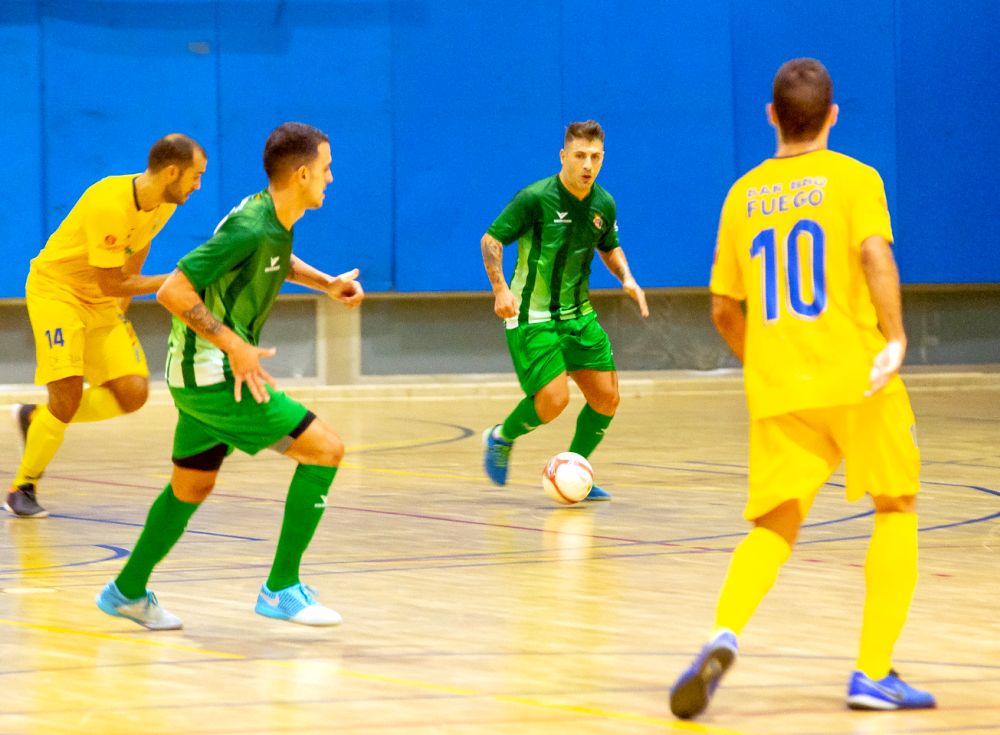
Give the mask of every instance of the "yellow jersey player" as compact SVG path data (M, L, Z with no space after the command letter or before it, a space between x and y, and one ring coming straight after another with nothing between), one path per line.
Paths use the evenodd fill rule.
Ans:
M37 365L35 383L47 385L48 405L14 405L14 416L24 441L24 454L3 507L19 518L38 518L48 515L35 498L38 482L60 446L68 423L102 420L137 410L147 401L148 369L143 351L125 314L130 297L156 292L167 275L144 276L140 273L152 240L176 210L198 188L208 160L202 146L186 135L172 133L157 141L150 150L146 171L139 174L106 177L87 189L32 263L26 283L26 301L36 346Z
M671 689L670 706L676 716L687 719L703 712L720 680L737 656L737 638L789 557L801 525L817 493L843 459L846 464L846 496L852 501L870 494L876 511L865 565L866 591L859 655L848 685L847 703L850 708L887 710L935 707L934 697L903 682L892 668L891 655L909 608L917 577L917 534L916 497L919 487L919 455L914 436L914 419L905 387L897 374L905 353L898 270L891 250L892 234L883 182L875 169L828 149L828 135L838 116L828 71L815 59L794 59L782 65L775 78L768 116L778 135L777 154L737 180L729 192L722 211L711 281L713 322L743 365L750 418L749 499L743 515L754 527L735 550L717 603L714 635Z

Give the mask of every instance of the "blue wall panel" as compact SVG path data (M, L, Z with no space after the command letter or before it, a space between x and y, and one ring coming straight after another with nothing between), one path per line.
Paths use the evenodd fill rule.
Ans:
M891 212L896 215L895 192L896 146L893 57L894 12L892 2L865 0L840 0L836 3L733 3L733 90L736 118L737 168L740 174L775 153L775 133L766 120L765 105L770 101L773 76L782 62L794 57L809 56L822 60L833 76L835 101L840 105L840 119L831 132L830 147L878 168L886 183Z
M514 0L501 4L471 4L466 12L456 12L446 3L429 3L425 19L395 29L393 82L396 203L396 289L404 291L481 290L488 287L480 253L480 237L519 188L558 171L562 135L559 44L560 18L557 2ZM505 257L508 267L516 257L510 250Z
M389 46L391 14L389 3L223 3L219 29L220 96L221 157L224 162L223 204L227 210L245 196L267 186L262 164L263 145L272 127L289 120L306 122L324 130L331 137L333 183L328 187L324 207L308 213L295 227L295 249L299 257L327 272L338 273L356 266L369 290L392 289L392 207Z
M199 52L199 45L211 41L214 30L214 11L209 3L187 2L150 4L141 2L83 3L45 2L42 28L44 43L45 185L44 216L47 233L55 229L86 187L104 176L143 171L150 145L165 133L177 131L191 135L205 146L210 159L201 190L193 194L154 242L145 270L150 273L171 271L178 257L202 240L218 218L220 171L213 155L217 138L216 112L217 84L212 56Z
M334 180L322 211L309 213L295 229L298 254L330 272L358 265L369 290L430 291L487 289L477 243L490 222L520 187L557 171L564 124L594 117L607 127L607 161L600 180L619 201L622 241L639 281L646 286L705 286L718 209L732 179L774 152L774 136L763 114L776 66L793 55L817 56L831 69L841 113L831 146L877 167L884 176L895 224L902 275L907 283L1000 281L1000 259L980 235L998 221L998 186L990 168L1000 157L996 38L1000 7L994 0L966 0L960 13L929 0L848 0L820 5L714 0L689 3L603 3L596 0L513 0L504 4L385 0L8 0L0 4L0 94L7 103L0 124L10 145L4 164L8 180L32 181L6 195L8 212L0 220L0 243L10 267L0 276L0 296L21 296L28 261L86 186L104 175L141 170L151 141L172 129L187 132L204 143L210 158L203 185L157 240L147 270L166 271L179 255L205 239L230 206L265 185L260 158L266 134L283 120L300 119L325 129L332 138ZM598 265L594 286L616 284Z
M601 0L585 0L564 6L562 56L565 121L595 117L606 129L606 163L599 180L615 198L619 210L620 240L637 281L643 285L707 285L719 208L733 175L733 122L728 0L705 0L696 7L675 3L623 3L611 14ZM600 264L594 264L592 286L617 287L620 283ZM601 18L596 27L584 20Z
M1000 221L1000 122L1000 4L994 0L964 0L959 11L953 5L900 0L899 51L897 62L897 88L899 116L899 163L898 167L899 213L896 233L901 271L906 280L937 283L961 281L1000 282L1000 248L996 248L993 232Z
M0 296L23 296L30 258L34 256L44 236L44 229L40 204L42 188L42 124L41 119L39 57L41 50L38 14L35 2L11 2L0 6L0 97L3 107L0 116L0 135L5 143L0 165L4 182L3 211L0 215L0 251L4 265L0 272Z

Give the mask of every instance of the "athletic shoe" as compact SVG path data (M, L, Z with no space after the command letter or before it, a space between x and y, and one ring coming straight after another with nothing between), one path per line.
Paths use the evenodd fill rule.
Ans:
M11 413L12 419L21 441L21 448L23 453L26 442L28 430L31 422L32 416L37 407L35 404L13 404L11 408Z
M3 505L4 509L16 516L22 518L43 518L48 516L48 512L37 503L35 484L26 483L16 487L12 486Z
M895 671L891 670L887 676L878 680L873 680L859 670L854 672L849 683L847 702L848 708L862 710L886 710L936 708L935 698L928 692L916 689L903 682Z
M683 719L693 718L705 710L722 677L735 661L738 651L737 639L731 631L722 630L704 647L691 665L677 680L670 693L670 708L674 715Z
M125 618L137 623L151 630L173 630L182 628L182 620L161 607L154 593L147 590L144 596L133 599L126 598L117 587L116 582L110 581L96 597L96 604L104 612L112 616Z
M593 485L587 496L584 498L584 502L607 501L611 499L610 493L596 485Z
M255 607L255 612L266 617L312 626L333 626L341 623L342 619L339 613L318 603L315 598L315 590L300 583L277 591L271 591L266 584L262 585Z
M494 484L501 486L506 484L510 454L513 444L497 437L495 433L499 426L497 425L491 429L487 429L483 434L484 454L484 466L486 473Z

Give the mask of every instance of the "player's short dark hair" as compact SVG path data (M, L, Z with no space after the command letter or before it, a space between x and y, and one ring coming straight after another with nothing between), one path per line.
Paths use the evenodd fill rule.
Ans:
M803 142L815 138L822 128L831 107L833 90L832 80L825 66L814 58L797 58L785 62L779 69L773 81L773 107L783 140L787 142Z
M273 129L264 145L263 164L269 180L274 180L309 163L316 158L318 145L329 140L327 134L315 127L300 122L286 122Z
M196 150L207 160L207 155L203 147L191 137L180 133L172 133L161 138L154 143L149 152L147 163L147 169L153 174L169 165L176 164L183 170L193 163Z
M564 141L564 145L568 145L573 139L594 140L604 143L604 132L600 124L593 120L589 120L581 122L574 122L567 126Z

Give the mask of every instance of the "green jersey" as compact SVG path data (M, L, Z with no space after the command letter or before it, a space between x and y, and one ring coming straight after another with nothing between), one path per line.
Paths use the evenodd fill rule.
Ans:
M270 194L265 190L247 197L220 222L211 238L181 259L176 266L188 278L211 313L248 343L259 344L260 333L290 268L293 233L282 225L277 218ZM228 359L224 352L200 336L174 315L168 345L166 372L168 386L189 388L234 381Z
M518 257L510 287L519 302L519 315L515 321L520 324L573 319L593 312L589 297L589 278L595 247L607 253L618 247L615 201L605 190L595 183L587 197L580 200L567 190L557 174L530 185L519 192L490 226L487 233L505 245L518 240Z

